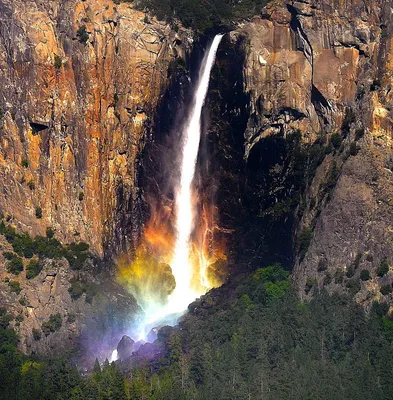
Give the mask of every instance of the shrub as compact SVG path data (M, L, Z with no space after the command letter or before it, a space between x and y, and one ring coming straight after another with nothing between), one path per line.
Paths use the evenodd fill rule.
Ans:
M27 168L28 168L29 164L28 160L24 158L25 159L22 159L21 163L22 167Z
M17 281L10 280L8 283L9 288L10 286L10 291L13 292L14 292L19 295L21 291L20 283Z
M72 278L70 281L71 285L69 289L68 290L72 299L72 300L76 300L80 298L84 293L85 295L85 301L90 304L92 303L93 299L97 292L96 286L85 281L79 280L76 278Z
M350 146L350 155L355 156L357 155L360 149L358 145L354 142L352 142Z
M13 274L15 275L19 275L23 270L23 261L20 257L16 256L10 260L7 264L6 268L8 272Z
M53 229L49 227L47 227L46 230L46 236L48 239L52 239L53 238L55 233Z
M362 281L366 281L370 280L371 276L370 277L370 272L367 270L362 270L360 274L360 278Z
M34 254L35 250L35 246L34 242L28 234L24 234L20 235L16 235L12 243L12 246L14 250L18 255L23 256L26 258L32 258Z
M35 211L35 214L37 219L41 219L42 217L42 209L41 207L37 207Z
M54 66L57 70L61 69L62 65L62 58L56 54L54 54Z
M330 142L335 150L339 149L342 143L342 139L340 134L341 133L337 132L333 134L330 139Z
M56 314L52 314L49 319L49 321L45 322L41 325L42 331L45 335L46 336L47 336L51 333L57 331L61 328L62 324L62 316L58 313Z
M89 35L86 29L86 27L87 26L83 25L79 27L76 34L80 43L85 44L86 44L89 39Z
M393 290L392 286L390 285L385 285L380 288L380 290L381 294L386 295L390 294Z
M361 285L359 279L353 278L351 279L350 279L346 282L346 286L350 291L353 294L357 293L361 288Z
M355 271L353 266L350 266L347 270L346 275L348 278L352 278L354 276L355 272Z
M39 275L40 272L42 271L43 267L41 262L37 260L31 260L28 264L26 268L26 278L29 279L29 280L34 278Z
M4 258L8 259L6 260L11 260L17 257L18 256L14 253L10 252L6 251L8 252L4 252L3 254Z
M65 254L65 257L69 263L71 269L76 270L80 270L83 266L90 254L88 253L89 245L83 242L78 243L71 243L68 248Z
M299 245L299 253L300 259L303 259L307 252L312 239L312 236L313 232L311 228L307 228L300 233L298 241Z
M84 193L85 192L81 191L79 193L78 199L79 197L79 201L83 201L84 199Z
M379 277L383 277L389 270L389 265L385 259L384 262L383 260L377 270L377 274Z

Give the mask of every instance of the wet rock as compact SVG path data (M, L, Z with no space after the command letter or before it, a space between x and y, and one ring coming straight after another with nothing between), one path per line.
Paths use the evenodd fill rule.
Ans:
M126 336L123 336L117 347L118 357L121 360L127 359L131 356L134 349L135 342L129 337L125 335Z

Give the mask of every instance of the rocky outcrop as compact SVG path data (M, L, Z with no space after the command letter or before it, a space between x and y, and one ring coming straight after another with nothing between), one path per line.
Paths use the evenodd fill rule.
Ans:
M11 324L20 338L19 347L25 354L50 354L55 355L70 350L78 344L84 351L85 361L93 362L96 357L101 361L109 357L122 336L122 332L127 331L129 322L141 311L135 300L119 285L115 284L107 272L110 268L90 262L85 265L82 271L72 271L66 259L51 260L47 259L39 261L42 267L41 272L33 278L27 279L28 258L24 260L25 269L18 275L8 273L4 253L12 251L10 244L0 235L0 308L6 308L12 319Z
M0 110L1 125L0 134L0 210L6 215L12 216L20 229L35 234L45 232L45 227L52 226L62 241L71 242L75 237L88 242L97 254L130 249L139 232L140 218L139 206L141 195L136 184L139 158L144 145L149 125L168 79L168 69L171 62L183 54L189 44L186 33L180 29L176 34L168 24L155 21L142 12L137 11L128 3L118 4L110 0L35 1L1 0L0 5L1 22L0 33Z
M255 192L254 196L268 196L275 205L269 209L263 208L257 217L287 212L294 204L298 204L293 213L297 221L292 225L296 254L293 277L301 294L310 293L325 285L330 290L353 290L359 301L370 304L373 299L390 299L390 294L381 295L380 287L392 284L393 272L380 277L376 273L383 260L393 264L391 200L393 193L391 164L392 104L392 1L382 2L353 0L344 2L332 0L320 1L273 1L258 17L231 33L233 43L245 38L243 47L246 57L243 71L245 92L249 95L250 113L245 133L244 152L246 163L252 164L253 174L266 174L253 189L258 188L265 194ZM289 197L296 190L290 188L288 177L293 171L300 156L303 179L301 200ZM293 158L290 148L294 143L288 139L296 133L301 134L301 145ZM369 270L371 280L363 281L359 280L361 270ZM311 180L305 178L311 170ZM286 195L280 197L286 187Z

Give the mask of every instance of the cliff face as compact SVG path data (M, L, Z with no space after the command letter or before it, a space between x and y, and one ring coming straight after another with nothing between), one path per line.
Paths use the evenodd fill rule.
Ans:
M0 5L1 22L0 47L1 120L0 141L0 210L11 217L21 230L34 234L45 232L45 227L52 226L61 240L68 242L79 239L89 242L96 253L103 256L104 250L126 250L138 234L140 218L139 207L141 194L136 187L138 158L143 147L150 120L168 80L168 68L171 61L184 52L185 32L175 33L168 25L151 20L143 13L133 10L128 3L116 4L109 0L35 1L1 0Z
M268 169L269 178L260 179L254 189L259 197L264 196L258 218L264 215L277 216L279 207L282 214L292 207L295 221L291 226L296 240L293 245L296 256L293 276L301 294L325 285L331 290L342 289L343 285L356 290L358 300L367 302L382 296L379 287L392 284L392 271L380 278L376 272L382 261L393 262L392 244L392 151L391 147L392 117L392 2L360 1L306 1L274 1L257 17L230 35L235 43L242 37L246 38L245 52L246 56L243 72L245 90L249 97L250 110L244 141L244 155L246 163L258 174L264 175L262 165ZM303 184L301 199L292 197L296 190L296 182L287 180L295 168L299 157L303 157L300 171L304 178L311 174ZM370 270L371 280L360 283L359 274L362 269ZM293 134L300 135L299 151L293 154ZM275 223L287 224L289 216L283 219L280 213Z

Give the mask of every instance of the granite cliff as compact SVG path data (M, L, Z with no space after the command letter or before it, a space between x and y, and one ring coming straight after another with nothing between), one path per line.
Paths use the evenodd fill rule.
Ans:
M392 86L393 58L392 3L367 0L272 1L256 17L233 26L222 42L213 73L206 114L212 123L202 145L207 149L200 157L198 183L203 193L213 193L220 216L216 230L227 244L230 269L244 271L279 261L290 270L300 296L309 296L325 286L330 291L349 291L367 307L375 299L391 300L393 274L388 265L393 262L392 237ZM188 85L189 70L207 39L192 42L193 32L159 21L126 3L116 4L110 0L35 1L29 2L1 0L0 5L1 128L0 133L0 208L6 220L20 231L43 235L47 227L52 227L61 242L85 241L96 256L109 258L124 251L131 254L145 218L145 194L163 174L159 160L166 130L175 120L174 112ZM108 285L108 300L85 302L83 297L73 302L68 291L74 277L99 285L111 276L99 273L93 263L82 274L71 270L65 261L49 261L33 283L20 276L22 304L6 283L1 285L3 304L17 316L23 314L18 325L24 351L42 351L68 336L73 341L83 329L83 315L97 313L103 304L117 304L112 294L120 288ZM46 321L54 312L82 316L74 329L71 322L39 341L33 341L30 331ZM0 259L2 279L7 279L5 258ZM136 312L135 303L127 299L125 305ZM8 251L10 245L3 241L1 250Z

